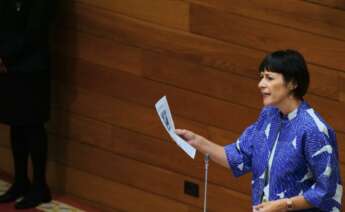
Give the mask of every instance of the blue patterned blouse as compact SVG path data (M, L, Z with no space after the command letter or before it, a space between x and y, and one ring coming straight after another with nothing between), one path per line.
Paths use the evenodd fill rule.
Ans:
M241 176L248 172L252 171L252 199L253 205L260 204L265 196L268 200L273 200L301 195L303 195L307 201L317 208L323 211L340 211L341 205L342 189L335 132L304 100L296 110L290 113L287 117L283 117L277 108L271 107L265 107L262 111L257 121L246 129L235 143L225 146L225 150L229 165L232 171L235 176Z

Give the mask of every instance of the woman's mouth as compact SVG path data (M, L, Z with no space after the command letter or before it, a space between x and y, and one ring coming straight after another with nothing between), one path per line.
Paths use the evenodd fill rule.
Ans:
M270 96L270 93L262 93L262 95L264 98Z

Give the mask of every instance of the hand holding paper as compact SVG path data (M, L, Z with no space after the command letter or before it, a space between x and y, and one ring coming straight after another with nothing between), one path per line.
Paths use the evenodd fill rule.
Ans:
M155 105L156 109L162 123L165 128L169 134L170 136L180 148L186 152L190 157L194 159L196 153L196 149L189 144L179 136L175 133L175 128L171 113L169 107L166 97L167 96L163 96Z

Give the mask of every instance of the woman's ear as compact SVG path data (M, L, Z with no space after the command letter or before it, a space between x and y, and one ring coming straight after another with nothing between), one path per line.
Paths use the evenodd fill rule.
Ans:
M297 83L293 81L290 81L288 84L288 89L292 91L293 90L297 88Z

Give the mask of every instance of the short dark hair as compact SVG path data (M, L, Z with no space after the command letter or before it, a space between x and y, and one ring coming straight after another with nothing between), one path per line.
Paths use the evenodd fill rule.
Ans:
M303 56L299 52L295 50L288 49L286 50L281 50L273 52L265 56L259 67L259 71L260 73L266 70L272 72L281 73L286 83L292 82L296 86L294 90L292 91L294 96L299 99L303 99L303 97L306 93L308 89L309 85L309 74L307 66Z

